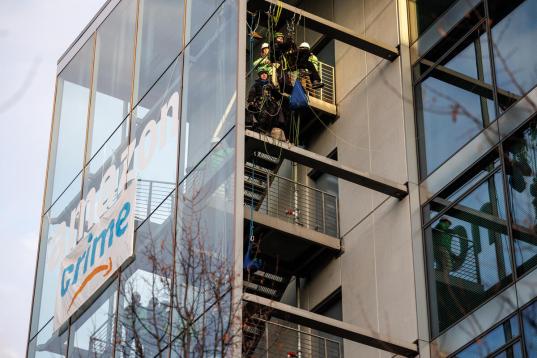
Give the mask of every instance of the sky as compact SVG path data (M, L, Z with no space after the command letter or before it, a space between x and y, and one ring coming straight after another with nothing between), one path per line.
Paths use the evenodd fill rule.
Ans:
M0 358L24 357L26 349L40 221L52 110L57 60L93 17L106 0L0 0L0 123L2 127L0 131Z

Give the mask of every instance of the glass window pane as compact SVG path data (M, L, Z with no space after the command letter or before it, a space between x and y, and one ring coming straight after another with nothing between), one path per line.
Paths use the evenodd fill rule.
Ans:
M492 1L491 8L492 26L491 30L494 47L494 56L499 97L500 100L500 94L511 97L511 101L499 101L500 108L504 110L534 86L537 82L536 62L533 49L535 40L537 36L537 23L535 19L537 15L537 1L533 0L525 1Z
M425 232L426 236L433 333L437 335L501 289L512 280L512 276L501 173L496 173L429 226Z
M537 302L534 302L522 312L524 335L526 350L528 354L528 357L534 358L537 357Z
M81 197L81 174L75 180L60 197L43 218L43 222L41 236L41 244L34 296L31 331L31 337L53 317L58 287L58 282L60 271L60 267L63 257L73 248L78 232L78 221L71 221L71 212L76 209Z
M91 65L93 60L93 38L91 38L82 48L60 74L57 81L57 89L53 129L53 135L48 172L48 177L46 203L47 208L53 203L82 169L84 160L84 148L86 137L86 131L90 90Z
M238 41L237 34L237 13L235 1L227 0L185 50L184 81L183 104L181 122L181 165L180 178L185 176L210 150L228 131L236 122L236 112L237 50L235 45Z
M33 358L55 358L66 357L67 351L67 329L60 335L56 332L53 333L53 322L49 322L29 344L28 353L28 357Z
M537 264L537 146L537 130L533 122L530 127L515 134L505 143L506 163L506 170L508 181L508 188L510 203L510 208L513 224L515 255L518 275L526 272Z
M131 144L136 143L133 160L130 169L134 174L137 181L137 205L136 220L141 223L171 192L175 188L177 173L180 103L181 71L182 57L181 55L142 100L133 112L133 124L131 136Z
M190 326L193 320L208 310L215 301L231 288L233 274L234 208L235 133L234 130L227 135L180 185L178 196L177 240L176 259L176 295L174 305L173 336L177 336L185 327Z
M96 50L94 70L94 76L90 133L88 150L90 158L94 155L121 122L128 114L130 110L132 79L132 69L134 54L134 44L136 13L136 0L122 0L97 31Z
M489 55L487 43L487 36L484 28L480 28L466 39L437 65L426 57L416 67L420 72L430 71L425 79L416 86L416 103L418 123L420 131L419 137L422 177L427 176L494 120L495 114Z
M182 35L183 13L184 0L141 0L138 25L137 57L134 103L136 104L145 94L178 54L182 46Z
M422 33L439 17L456 1L454 0L409 0L409 7L412 9L411 13L415 27L414 39L418 37L418 35Z
M113 344L115 316L116 312L117 281L111 284L83 314L72 324L70 335L68 352L70 357L111 357Z
M128 158L127 151L129 119L126 119L116 130L100 149L86 167L84 175L85 225L87 231L104 211L106 207L110 208L119 197L125 186L127 178L127 162Z
M187 2L188 10L187 8L186 37L186 42L188 43L204 25L207 20L213 13L225 0L198 0L194 1Z
M136 259L122 274L119 302L118 336L116 340L116 357L127 357L136 356L153 357L168 345L170 328L169 324L173 267L173 227L174 223L173 216L169 210L164 209L168 214L165 220L160 216L158 220L147 220L137 230L135 235ZM175 198L174 194L169 198L170 206L174 205ZM161 215L162 211L160 206L153 215Z
M489 332L461 352L457 353L454 357L464 358L487 357L492 353L498 350L513 339L519 336L518 317L514 316ZM520 352L520 347L517 348L509 347L504 353L508 352L513 353ZM520 357L523 355L506 355L509 357Z

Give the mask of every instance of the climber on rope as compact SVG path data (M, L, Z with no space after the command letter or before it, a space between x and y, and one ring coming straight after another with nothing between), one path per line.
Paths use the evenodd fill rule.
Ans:
M297 60L297 68L307 70L312 84L312 89L318 89L323 87L324 85L321 81L319 73L320 67L320 63L318 59L311 51L309 43L304 42L299 45Z
M249 92L247 102L248 102L247 109L246 126L252 129L266 134L270 133L273 138L280 140L286 140L284 129L286 126L286 120L282 109L284 100L281 94L275 86L268 80L268 71L264 68L258 68L258 74L259 78L254 83Z
M297 51L295 42L291 36L286 36L281 32L275 32L273 39L272 51L270 52L271 60L276 70L274 74L274 82L278 84L281 92L285 92L289 93L292 86L288 76L289 72L289 66L290 56Z
M253 62L254 70L257 71L260 69L265 69L270 77L271 76L272 76L273 69L272 68L272 63L269 57L270 47L268 43L263 43L261 46L261 57L258 58Z

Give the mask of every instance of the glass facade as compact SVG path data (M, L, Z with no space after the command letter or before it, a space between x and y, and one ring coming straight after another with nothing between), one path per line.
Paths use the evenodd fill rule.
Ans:
M196 353L200 344L193 339L199 331L206 332L205 339L214 343L231 334L231 296L233 268L235 218L237 87L238 1L121 0L58 76L45 206L40 240L28 352L30 357L88 356L109 357L154 356L171 352L172 356L182 356L184 349ZM52 324L62 258L82 239L83 233L99 219L99 210L112 207L128 184L136 184L135 254L84 307L55 331ZM226 352L212 344L213 351Z
M532 0L508 2L494 0L480 1L423 2L410 0L412 44L411 51L420 174L422 183L427 183L438 168L458 168L443 185L443 189L431 194L422 207L422 218L425 249L429 307L430 339L469 335L462 327L472 321L480 308L497 298L500 293L512 287L533 270L537 263L537 209L536 152L536 119L531 119L511 134L498 128L516 128L505 122L525 115L513 108L537 83L534 57L528 53L535 38L535 21L537 1ZM532 323L525 323L524 318L531 321L535 303L500 323L452 355L458 357L509 357L536 356ZM470 142L480 143L489 142L489 149L484 156L458 152ZM537 110L531 102L532 113ZM501 116L508 111L510 116Z

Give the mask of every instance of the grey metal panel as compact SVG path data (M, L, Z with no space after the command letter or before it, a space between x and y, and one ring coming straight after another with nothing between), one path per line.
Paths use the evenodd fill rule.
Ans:
M517 309L517 296L515 286L511 286L461 321L452 327L432 342L431 343L433 356L442 356L450 354L454 352L507 317Z
M250 0L248 3L248 9L251 11L258 11L256 10L266 11L270 5L275 6L281 6L282 10L282 17L290 16L294 13L304 17L306 26L311 29L325 35L331 39L337 40L388 60L392 61L399 56L398 50L374 40L368 39L358 34L347 28L295 7L277 0Z
M466 170L480 158L492 149L499 142L498 121L496 121L467 144L452 157L435 171L420 184L420 197L422 205L458 176Z
M269 152L268 154L277 157L281 155L286 159L293 161L311 168L317 168L323 172L368 188L400 199L405 197L408 193L406 186L368 173L360 172L342 165L336 161L295 146L289 143L279 141L262 134L248 130L246 130L246 140L245 151L247 156L254 151Z
M291 306L254 295L245 293L243 296L243 300L257 305L261 305L269 308L272 316L284 319L290 322L317 329L327 333L331 334L379 349L405 356L412 357L418 354L416 345L399 341L359 327L334 319Z

